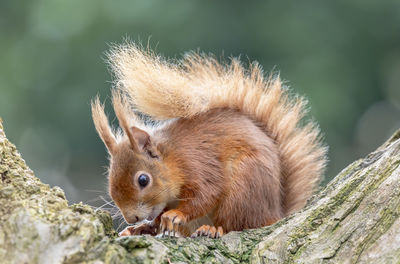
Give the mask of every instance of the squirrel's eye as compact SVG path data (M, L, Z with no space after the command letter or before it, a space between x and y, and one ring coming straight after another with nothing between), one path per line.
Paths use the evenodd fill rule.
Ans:
M139 174L138 181L139 185L142 187L146 187L148 184L150 180L149 176L145 174L141 174L140 176Z

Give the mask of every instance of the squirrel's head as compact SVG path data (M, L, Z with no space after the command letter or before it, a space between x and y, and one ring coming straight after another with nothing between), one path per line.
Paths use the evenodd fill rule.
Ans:
M134 126L130 126L127 121L128 115L126 102L122 100L121 95L113 92L113 101L114 109L120 124L124 131L125 136L117 140L110 127L106 116L104 113L104 108L97 97L92 104L92 114L96 129L107 148L110 154L109 183L109 192L111 197L122 213L127 223L131 224L145 219L152 220L158 216L163 210L168 202L173 201L177 196L179 191L166 174L167 170L163 164L163 157L156 143L147 132Z

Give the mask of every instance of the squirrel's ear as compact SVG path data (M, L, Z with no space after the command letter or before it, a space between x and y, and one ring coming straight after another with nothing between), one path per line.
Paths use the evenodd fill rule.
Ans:
M150 135L146 132L136 127L131 127L130 132L132 134L132 138L133 138L135 142L131 142L131 144L136 144L139 150L143 150L144 148L150 144Z
M130 117L135 115L129 111L129 105L126 98L122 94L116 90L112 90L112 98L113 102L114 110L121 126L125 133L128 137L131 144L132 149L139 151L143 150L144 147L150 142L150 138L149 134L142 130L136 127L130 125L128 119L133 119Z
M104 143L111 155L113 153L116 145L116 140L114 134L113 134L104 111L104 105L100 103L98 95L91 103L92 115L93 120L95 125L95 127L100 137Z

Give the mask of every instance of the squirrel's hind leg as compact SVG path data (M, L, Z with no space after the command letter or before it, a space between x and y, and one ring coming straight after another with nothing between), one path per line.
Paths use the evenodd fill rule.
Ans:
M229 175L230 188L220 200L215 212L213 223L217 226L222 226L225 232L236 231L241 231L244 229L257 228L272 224L283 217L281 202L280 169L274 164L279 164L274 157L268 157L268 154L262 155L257 155L241 157L230 165L227 170L232 174Z

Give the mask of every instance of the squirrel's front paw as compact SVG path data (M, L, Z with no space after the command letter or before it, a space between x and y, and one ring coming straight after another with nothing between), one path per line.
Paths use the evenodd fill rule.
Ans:
M223 236L224 232L223 233L223 228L219 226L217 229L215 226L204 225L200 227L190 236L193 238L200 236L205 236L211 238L219 238Z
M186 217L181 211L175 209L165 212L161 217L161 223L160 227L164 237L166 233L168 230L168 235L171 236L175 236L179 229L179 227L187 222L187 218Z
M148 234L153 236L157 235L157 227L152 225L146 224L140 224L142 225L134 226L129 226L119 233L119 236L126 236L139 235L143 235Z

